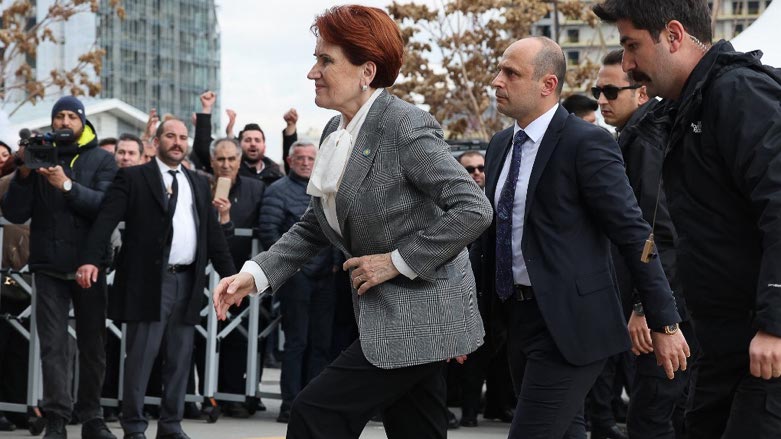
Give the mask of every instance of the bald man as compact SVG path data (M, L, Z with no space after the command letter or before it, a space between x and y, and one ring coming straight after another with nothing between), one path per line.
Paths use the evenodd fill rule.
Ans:
M618 247L636 282L650 327L663 327L668 333L653 333L655 354L670 378L676 369L685 368L689 348L677 325L680 321L675 302L658 258L640 259L651 229L642 217L625 172L619 148L608 132L569 113L558 104L567 63L560 47L549 38L533 37L516 41L504 52L493 86L496 90L498 110L515 121L514 125L494 135L486 153L486 194L496 211L492 227L483 235L484 291L496 291L496 307L505 313L511 372L519 399L510 434L510 438L586 438L582 402L609 356L628 350L631 345L614 279L610 248L611 241Z

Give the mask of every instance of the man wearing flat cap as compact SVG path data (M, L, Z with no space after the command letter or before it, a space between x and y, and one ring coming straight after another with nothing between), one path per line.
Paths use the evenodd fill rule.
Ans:
M65 96L56 101L51 114L53 131L71 129L73 136L58 137L54 146L57 152L56 162L34 170L24 164L20 165L2 201L2 213L11 222L20 224L30 220L30 248L29 267L32 272L37 302L36 321L40 342L43 379L43 409L46 419L45 439L67 438L66 428L74 408L69 386L74 372L69 369L68 314L72 302L74 310L79 356L79 380L75 412L82 424L82 439L117 439L106 427L101 415L100 398L105 371L105 348L106 288L105 273L101 273L97 282L89 289L83 289L75 283L77 264L88 232L117 169L113 155L99 148L95 128L87 121L83 104L74 96Z

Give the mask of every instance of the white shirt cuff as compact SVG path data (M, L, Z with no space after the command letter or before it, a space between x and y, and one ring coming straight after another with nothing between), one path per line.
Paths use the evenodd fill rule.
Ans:
M418 277L417 273L412 270L407 264L402 257L398 249L395 249L391 254L392 263L399 272L406 277L412 280Z
M245 262L240 271L248 273L252 275L255 281L256 291L250 294L251 297L255 297L261 292L269 288L269 282L266 276L259 265L255 261L249 260Z

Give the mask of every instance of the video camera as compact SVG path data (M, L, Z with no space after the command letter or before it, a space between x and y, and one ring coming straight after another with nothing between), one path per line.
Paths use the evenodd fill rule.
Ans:
M73 142L75 138L74 132L70 129L62 129L40 135L34 136L20 140L20 146L24 146L24 163L28 168L34 169L58 166L58 160L57 149L54 143L64 144L68 144Z

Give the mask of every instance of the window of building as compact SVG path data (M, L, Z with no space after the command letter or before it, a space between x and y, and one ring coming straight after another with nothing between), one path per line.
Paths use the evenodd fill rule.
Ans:
M580 29L574 28L576 29L568 29L567 32L567 41L570 43L578 43L580 40Z
M743 15L743 1L733 1L732 4L733 15Z
M741 33L744 29L744 25L739 23L740 24L735 24L734 31L734 35L737 35Z
M551 38L551 27L547 25L543 25L538 27L540 37L541 36Z
M580 61L580 51L572 50L574 51L567 51L567 61L569 65L578 65Z
M758 15L759 13L759 8L760 2L758 1L748 1L747 4L748 14L751 15Z

